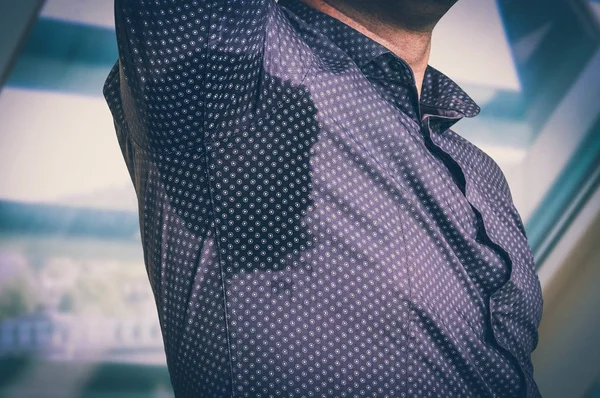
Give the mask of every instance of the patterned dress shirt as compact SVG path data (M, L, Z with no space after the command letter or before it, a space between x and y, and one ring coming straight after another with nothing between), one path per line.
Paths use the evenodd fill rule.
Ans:
M178 397L539 397L530 356L538 341L537 331L542 311L541 288L523 224L502 171L486 153L450 129L460 118L477 116L480 108L455 82L429 65L419 100L411 67L388 49L336 19L295 0L115 0L115 20L119 57L106 79L103 92L111 112L119 144L138 198L140 231L145 265L157 306L171 382Z

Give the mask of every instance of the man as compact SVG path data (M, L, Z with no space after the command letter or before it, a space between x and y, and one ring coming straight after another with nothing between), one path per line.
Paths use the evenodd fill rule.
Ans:
M449 0L233 0L115 0L115 13L119 59L107 78L103 91L113 116L118 140L139 200L139 219L146 268L156 301L173 388L177 397L353 397L539 397L529 356L535 348L542 307L541 288L523 226L502 171L488 155L449 128L463 117L475 117L480 107L449 78L428 65L432 29L454 2Z

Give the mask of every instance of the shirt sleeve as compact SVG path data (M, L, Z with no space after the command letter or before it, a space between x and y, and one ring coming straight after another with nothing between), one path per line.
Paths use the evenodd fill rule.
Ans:
M263 64L264 45L269 14L276 5L274 0L114 0L115 24L119 58L118 62L122 100L130 138L140 146L154 150L173 150L196 146L219 139L219 128L242 122L251 114L259 87Z

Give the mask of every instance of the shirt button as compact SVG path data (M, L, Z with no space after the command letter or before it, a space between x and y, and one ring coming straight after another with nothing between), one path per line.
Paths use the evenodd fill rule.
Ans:
M392 69L396 71L402 71L404 68L403 64L398 60L393 60L391 64Z
M404 61L397 60L393 60L391 64L391 69L398 73L399 73L403 81L407 82L409 84L413 82L413 80L411 74L410 67L408 67L402 62Z

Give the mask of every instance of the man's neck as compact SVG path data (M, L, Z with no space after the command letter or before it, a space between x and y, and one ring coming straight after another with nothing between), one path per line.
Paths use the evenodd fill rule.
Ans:
M429 60L432 31L435 24L427 25L419 29L403 27L399 24L387 23L382 19L354 9L350 6L334 6L322 0L301 0L305 4L331 16L350 26L373 40L381 44L405 61L412 68L418 93L420 98L424 76Z

